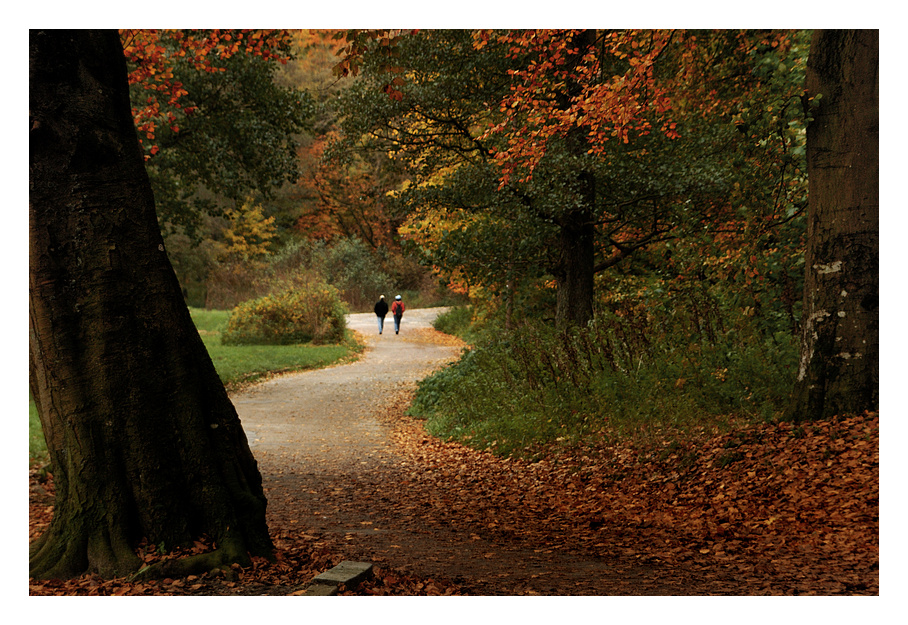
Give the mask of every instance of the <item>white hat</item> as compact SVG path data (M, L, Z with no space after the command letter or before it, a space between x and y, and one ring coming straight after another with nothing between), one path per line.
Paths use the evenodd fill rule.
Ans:
M396 300L400 300L402 299L401 295L397 295L395 298Z

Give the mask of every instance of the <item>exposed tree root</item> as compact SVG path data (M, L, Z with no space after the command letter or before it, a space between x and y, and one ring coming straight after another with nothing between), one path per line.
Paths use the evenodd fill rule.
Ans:
M36 579L66 579L80 575L85 572L96 573L105 578L117 577L129 574L141 565L141 560L135 553L125 535L116 528L106 527L100 524L99 528L92 532L84 530L84 526L79 524L69 525L55 519L48 530L31 544L29 558L29 576Z
M229 569L231 565L235 563L245 567L251 565L251 559L242 538L228 535L222 546L210 552L157 563L143 568L130 577L130 582L195 575L213 571L219 569Z

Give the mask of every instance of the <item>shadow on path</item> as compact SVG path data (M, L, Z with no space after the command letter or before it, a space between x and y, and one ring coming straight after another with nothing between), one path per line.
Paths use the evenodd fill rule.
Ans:
M461 349L431 328L431 322L443 309L407 310L398 336L389 322L379 337L374 314L351 314L347 325L365 336L368 350L356 363L275 378L232 396L261 470L269 502L268 513L270 527L297 533L342 553L344 558L374 562L402 572L454 581L472 595L554 594L689 594L694 588L679 589L677 580L654 583L653 570L631 561L623 562L541 547L519 537L519 532L503 533L488 530L497 525L496 519L456 512L468 507L481 509L484 493L467 488L447 489L445 481L426 481L434 469L424 457L402 449L394 426L408 420L401 417L417 381L458 357ZM403 426L419 443L421 425L409 423Z

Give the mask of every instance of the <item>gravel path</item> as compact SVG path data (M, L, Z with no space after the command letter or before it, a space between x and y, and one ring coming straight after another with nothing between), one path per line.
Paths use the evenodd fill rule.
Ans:
M348 315L348 327L365 335L368 349L361 359L351 364L278 377L238 393L232 397L253 451L266 477L287 473L304 475L351 470L375 462L387 462L392 453L388 436L388 425L377 418L393 396L409 388L433 370L458 358L459 348L420 341L421 330L431 329L431 323L445 308L406 310L399 335L394 335L393 320L388 316L383 334L378 334L375 314L369 313Z

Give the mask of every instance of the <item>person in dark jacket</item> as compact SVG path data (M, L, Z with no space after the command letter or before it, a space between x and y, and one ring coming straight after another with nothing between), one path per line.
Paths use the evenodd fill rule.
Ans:
M381 295L379 300L374 307L374 311L377 317L379 330L379 334L382 334L384 321L386 315L387 315L389 308L385 300L385 296Z
M399 334L400 324L405 307L401 295L397 295L394 302L391 307L391 311L394 319L395 329L395 334Z

